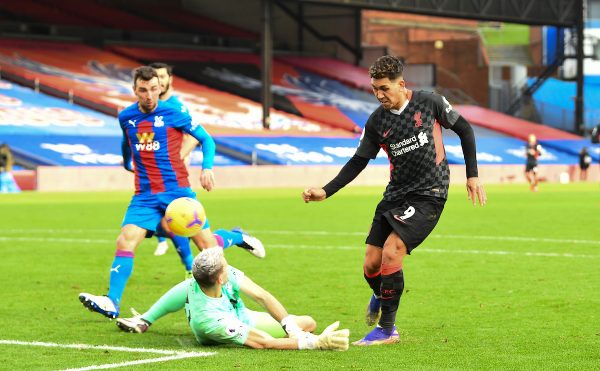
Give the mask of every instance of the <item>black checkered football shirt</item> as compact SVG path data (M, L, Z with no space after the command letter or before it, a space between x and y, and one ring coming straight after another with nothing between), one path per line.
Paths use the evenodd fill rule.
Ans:
M405 197L407 193L438 197L446 199L448 194L449 178L449 168L442 140L441 126L451 128L459 118L458 114L444 97L438 94L424 91L414 91L407 106L400 112L393 110L386 110L381 106L372 113L365 126L356 154L361 157L374 159L381 148L386 152L390 163L390 180L384 194L384 200L395 201Z

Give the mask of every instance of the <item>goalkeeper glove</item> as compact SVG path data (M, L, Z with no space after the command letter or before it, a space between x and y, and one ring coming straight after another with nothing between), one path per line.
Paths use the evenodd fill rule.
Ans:
M347 329L338 330L339 325L339 321L336 321L325 329L320 335L316 335L309 333L304 333L298 337L298 345L299 349L335 350L342 351L348 350L349 346L349 330Z

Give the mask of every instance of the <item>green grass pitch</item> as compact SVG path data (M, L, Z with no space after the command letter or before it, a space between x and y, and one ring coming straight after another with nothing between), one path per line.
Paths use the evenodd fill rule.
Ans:
M489 205L475 208L468 203L463 185L454 185L441 220L431 236L405 261L406 286L396 321L403 341L397 345L361 348L351 346L349 352L289 351L252 350L233 347L203 347L196 345L183 313L164 318L142 336L120 332L114 323L84 309L77 299L78 292L105 293L119 227L131 193L27 193L0 196L0 359L0 369L65 369L129 362L165 356L105 349L42 347L5 343L11 341L99 345L197 352L216 352L211 356L176 360L126 367L152 370L233 369L371 370L376 369L600 369L600 187L596 184L541 185L539 193L530 193L526 185L487 186ZM225 251L230 262L277 296L291 313L313 315L321 330L336 319L351 330L352 342L370 331L363 321L364 309L370 294L362 275L365 233L383 188L349 187L323 203L303 204L299 189L219 190L199 195L208 212L213 229L241 226L264 241L268 256L262 261L235 247ZM122 301L122 314L129 316L129 306L143 311L164 292L183 278L184 271L173 248L160 258L152 255L156 243L154 239L145 241L137 251L133 273Z

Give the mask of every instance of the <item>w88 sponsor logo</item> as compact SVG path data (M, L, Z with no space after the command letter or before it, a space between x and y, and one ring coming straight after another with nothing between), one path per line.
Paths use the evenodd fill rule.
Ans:
M154 132L144 132L142 133L137 133L136 135L138 139L139 143L134 144L137 151L156 151L160 149L160 144L158 141L154 141Z

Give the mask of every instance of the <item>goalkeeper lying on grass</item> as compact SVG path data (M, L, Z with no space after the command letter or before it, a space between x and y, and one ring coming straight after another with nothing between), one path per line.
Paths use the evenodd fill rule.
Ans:
M316 323L312 317L289 315L286 310L276 298L246 276L239 270L228 265L221 248L210 248L204 250L195 258L192 271L194 278L182 282L172 288L165 294L145 313L140 315L134 312L134 318L119 318L116 323L122 330L140 333L145 332L151 324L165 315L185 308L189 324L198 342L203 345L218 344L235 344L244 345L252 348L293 349L347 350L349 342L349 329L338 330L339 321L332 324L319 335L311 334L316 328ZM246 308L240 296L240 292L250 297L268 311L268 313L252 311Z

